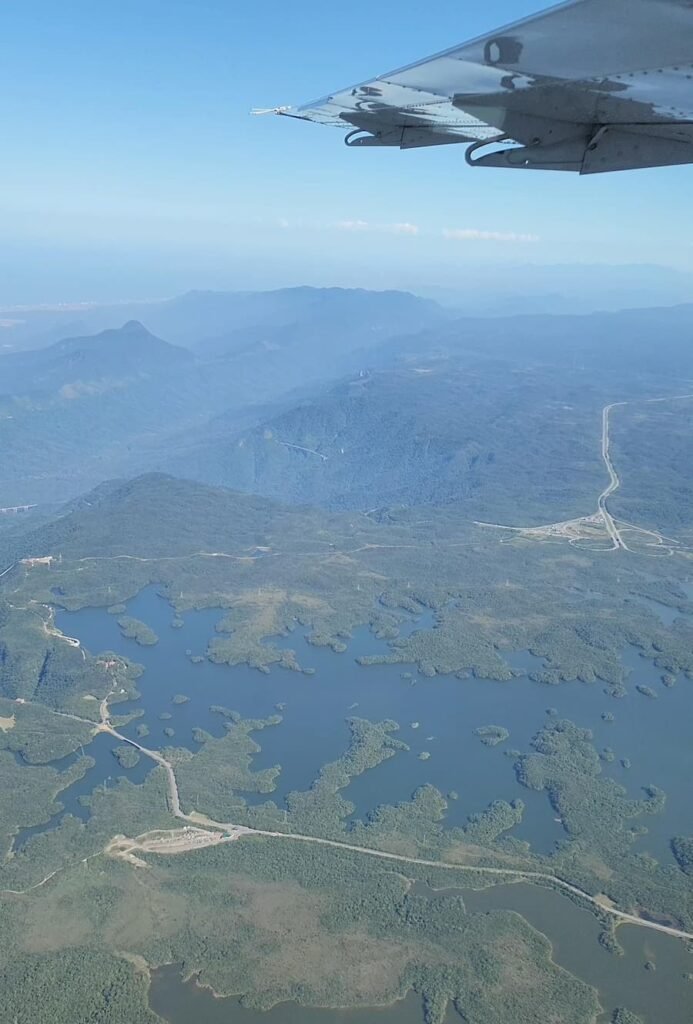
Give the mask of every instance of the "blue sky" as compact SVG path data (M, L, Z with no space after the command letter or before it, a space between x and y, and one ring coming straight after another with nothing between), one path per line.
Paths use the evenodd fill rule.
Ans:
M485 4L351 1L348 6L315 2L204 0L27 0L3 5L0 95L3 153L0 163L0 303L163 296L192 287L262 287L304 282L411 286L417 283L452 285L481 264L508 268L516 263L647 262L693 270L691 191L693 167L593 177L469 169L460 146L410 152L345 149L337 131L277 118L251 118L250 107L302 102L425 56L546 6L529 0L490 0Z

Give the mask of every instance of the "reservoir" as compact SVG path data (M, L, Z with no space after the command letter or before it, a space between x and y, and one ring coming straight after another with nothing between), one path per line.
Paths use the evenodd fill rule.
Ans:
M690 1024L693 999L693 954L683 943L664 935L627 925L618 928L618 939L624 951L623 957L608 953L598 942L599 926L595 918L552 890L523 883L496 886L479 891L453 887L445 892L462 897L469 913L487 913L499 910L515 911L549 938L554 962L597 989L603 1009L599 1024L608 1024L616 1007L627 1007L649 1024ZM344 1011L281 1004L266 1013L243 1008L235 998L218 999L191 980L184 982L176 965L153 972L150 994L150 1007L171 1024L300 1024L422 1024L421 1000L414 994L390 1007ZM445 1024L461 1024L462 1019L451 1007ZM415 889L420 896L432 892L425 885L416 882ZM655 964L655 970L645 968L645 963Z
M342 795L353 804L352 819L363 819L379 805L407 800L416 788L429 782L449 797L445 825L460 826L495 799L520 799L526 804L523 820L511 833L539 853L549 853L566 834L545 792L528 791L515 778L513 751L530 752L532 738L547 720L547 710L591 730L597 750L612 749L616 757L601 767L637 799L643 786L655 784L668 794L664 813L636 820L649 829L636 846L666 863L673 863L669 843L674 834L693 834L693 810L689 781L693 773L693 745L690 741L691 682L682 677L673 688L663 687L658 670L631 649L624 651L628 696L616 700L600 684L565 683L554 687L532 681L528 675L543 663L525 651L503 654L520 676L508 682L421 676L413 665L358 665L358 656L390 653L390 647L364 627L355 630L345 652L311 646L300 629L266 642L295 651L301 667L314 669L312 676L274 666L269 672L191 661L191 656L204 655L223 612L213 609L185 613L182 628L172 628L173 608L150 586L127 604L127 614L147 623L160 638L155 646L143 646L122 637L115 616L96 608L56 613L56 626L95 654L111 650L143 665L139 699L117 706L117 713L142 712L123 732L134 738L140 722L150 729L145 744L153 748L179 745L198 750L192 731L199 727L218 737L223 734L223 718L209 709L218 704L249 718L267 718L280 712L282 723L253 734L261 749L253 759L253 769L282 766L272 798L280 805L289 792L308 788L324 764L342 755L349 741L348 718L391 719L400 725L397 737L410 747L352 780ZM650 1024L691 1024L693 958L681 941L633 926L620 927L618 934L626 956L618 958L599 947L597 920L554 892L523 883L462 894L469 911L515 910L550 938L556 962L600 990L605 1024L615 1006L626 1005ZM420 1024L421 1001L413 994L391 1008L333 1011L285 1005L263 1014L242 1008L236 999L219 1000L182 977L175 965L153 972L151 1007L171 1024L396 1024ZM50 823L25 830L16 840L19 847L35 833L54 827L65 813L88 816L80 798L121 775L139 784L153 767L145 757L132 769L122 769L113 756L116 739L100 734L84 751L97 762L85 777L59 796L64 808ZM509 738L495 747L483 745L474 730L489 724L508 729ZM402 633L436 626L431 612L422 608L420 617L403 620ZM657 699L637 693L636 684L652 687ZM254 803L269 798L258 794L241 794ZM656 972L643 968L647 961L656 963ZM173 702L177 694L190 698L184 703ZM461 1018L451 1009L450 1024Z
M451 798L445 823L458 826L497 799L523 799L525 816L512 833L541 853L548 853L565 834L546 794L524 788L515 779L513 750L529 752L531 740L547 719L547 708L593 732L596 750L612 749L615 758L601 767L636 799L644 786L655 784L668 795L664 813L636 819L649 831L636 842L662 862L673 863L669 843L674 834L693 834L693 804L688 783L693 774L693 745L690 734L692 683L683 677L671 690L662 685L659 671L630 648L623 655L629 673L627 697L616 700L605 693L602 684L566 683L553 687L523 677L507 682L439 676L426 679L409 665L357 665L357 657L391 651L365 627L356 628L344 654L310 645L301 631L267 641L296 652L301 667L315 669L313 676L276 667L266 674L245 666L215 665L206 659L193 665L189 655L204 655L222 613L214 609L186 613L183 628L172 628L173 610L151 586L128 603L126 613L148 624L160 638L155 646L143 646L122 637L115 617L99 607L57 613L56 624L67 635L77 637L90 652L114 651L144 666L138 701L117 705L117 713L144 712L122 731L133 738L141 721L149 727L148 745L199 748L192 735L197 726L218 737L223 734L223 719L209 708L221 704L248 718L266 718L281 713L282 723L254 735L262 749L253 760L253 769L282 766L272 798L280 804L290 791L308 789L323 765L341 755L349 741L348 718L392 719L401 726L397 737L410 747L353 780L342 794L354 804L354 818L362 818L380 804L407 800L416 788L429 782ZM83 817L78 798L110 778L123 774L139 783L152 765L145 760L129 771L121 768L110 753L117 741L101 736L85 750L98 761L85 778L60 796L65 808ZM473 730L491 724L506 728L511 736L496 747L484 746ZM525 651L505 655L515 670L531 674L542 662ZM434 626L431 613L422 609L422 619L405 621L405 631ZM636 684L651 686L657 700L638 693ZM190 698L184 703L173 703L177 694ZM248 800L266 799L250 793Z

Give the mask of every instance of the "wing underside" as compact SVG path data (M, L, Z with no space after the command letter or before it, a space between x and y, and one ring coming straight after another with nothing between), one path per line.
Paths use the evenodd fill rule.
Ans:
M297 108L279 108L276 113L347 130L346 141L353 146L388 146L404 149L467 142L469 162L479 165L569 170L588 173L693 161L693 4L687 0L573 0L550 10L434 56ZM489 143L500 143L484 152Z

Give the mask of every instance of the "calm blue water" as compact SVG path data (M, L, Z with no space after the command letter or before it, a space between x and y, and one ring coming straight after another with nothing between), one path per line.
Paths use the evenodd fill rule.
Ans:
M604 1012L599 1018L600 1024L609 1024L616 1006L628 1006L650 1024L690 1024L693 1001L693 984L687 978L693 968L693 956L682 942L665 935L630 926L620 927L618 937L624 951L624 956L612 956L598 944L600 925L592 914L578 907L554 891L525 884L498 885L478 892L456 888L445 890L452 896L461 895L469 913L487 913L499 910L514 910L551 939L553 961L597 989ZM422 1024L421 1000L412 993L404 1000L390 1007L352 1010L330 1010L300 1006L295 1003L283 1003L266 1012L244 1009L235 998L218 999L208 990L199 988L194 981L182 982L180 966L172 965L153 972L150 999L151 1008L171 1024L279 1024ZM450 1007L444 1024L460 1024L461 1017ZM421 897L432 893L426 886L416 882L414 889ZM656 964L656 971L644 970L644 964L649 961Z
M393 665L360 666L355 659L366 654L388 653L390 647L364 627L356 630L345 654L311 646L299 631L268 641L295 651L302 667L316 669L312 676L275 667L267 674L249 668L191 663L188 652L203 655L223 612L208 610L186 613L184 628L172 628L173 609L150 587L128 603L128 613L150 625L161 639L155 647L142 647L120 635L115 616L94 608L56 614L58 628L82 641L92 654L111 649L145 666L139 682L140 700L116 706L119 713L142 708L144 715L121 731L135 738L137 725L144 721L151 731L145 742L154 748L177 744L197 750L191 731L198 726L218 737L224 733L222 717L208 710L215 704L232 708L245 717L264 718L276 713L281 703L283 722L254 735L262 749L253 762L257 769L278 764L283 768L273 798L279 802L292 790L308 788L323 764L339 756L349 741L347 718L353 715L374 720L390 718L400 723L399 737L411 747L354 780L343 793L355 806L354 817L364 817L379 804L406 800L418 786L430 782L445 793L455 790L460 799L450 802L446 823L460 825L495 799L520 797L527 805L523 822L512 833L545 853L565 834L544 793L535 793L518 785L507 749L528 750L531 739L545 721L547 707L593 731L597 748L613 747L617 760L602 767L637 797L641 786L654 783L668 794L665 814L640 819L650 832L638 845L669 862L669 839L675 833L693 834L693 806L688 785L693 772L693 748L690 741L691 682L682 678L672 690L662 686L659 673L633 651L626 652L626 663L633 671L628 697L617 700L606 695L601 684L548 686L523 677L509 682L419 676L413 666ZM85 818L86 810L78 799L104 782L122 775L140 783L152 766L145 758L134 769L122 770L111 753L118 741L101 735L85 751L98 762L85 778L60 796L66 810ZM473 733L479 725L498 724L510 730L510 739L494 748L485 747ZM514 652L507 657L514 669L529 673L543 664L527 652ZM433 614L425 610L419 620L407 617L400 634L435 625ZM647 682L659 695L655 701L635 692L634 682ZM64 811L49 824L25 831L16 841L19 846L33 833L55 825ZM177 693L191 698L185 705L171 703ZM612 711L615 722L603 722L601 714ZM631 769L621 767L621 758L631 759ZM163 734L166 727L175 729L172 739ZM265 796L247 795L250 801L265 800ZM172 719L160 720L163 711Z
M118 777L126 775L132 783L141 783L153 766L151 760L143 759L133 768L126 771L119 765L112 752L119 742L105 734L100 734L84 749L84 753L96 762L93 768L88 771L83 778L59 794L56 802L62 804L62 809L51 818L49 822L22 829L15 838L13 846L14 850L20 850L33 835L41 833L56 826L63 817L68 813L85 821L89 818L89 810L81 798L89 796L98 786L114 784ZM53 762L50 765L62 771L81 757L81 751ZM25 763L19 754L17 755L18 762Z

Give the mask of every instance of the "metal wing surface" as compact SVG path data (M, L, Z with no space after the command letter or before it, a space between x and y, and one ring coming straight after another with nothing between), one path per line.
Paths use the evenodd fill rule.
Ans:
M419 62L297 108L277 108L276 113L345 129L350 146L391 146L403 149L466 142L468 163L484 166L566 170L587 173L693 162L693 3L688 0L572 0L549 10ZM490 152L482 152L491 143L497 143Z

